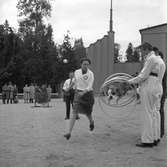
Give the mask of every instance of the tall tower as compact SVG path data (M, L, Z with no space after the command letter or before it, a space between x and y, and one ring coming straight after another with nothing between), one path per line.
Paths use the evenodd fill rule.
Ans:
M112 14L113 10L112 12L112 0L111 0L110 13L110 23L109 32L112 32L113 30L113 19L112 16L113 18Z
M114 35L112 17L112 0L109 1L111 1L110 12L110 19L109 24L108 31L107 35L105 35L100 39L99 39L94 43L90 44L88 48L87 49L87 55L91 60L92 63L91 68L93 70L95 78L94 88L94 92L99 94L99 90L105 79L106 78L110 75L114 73Z

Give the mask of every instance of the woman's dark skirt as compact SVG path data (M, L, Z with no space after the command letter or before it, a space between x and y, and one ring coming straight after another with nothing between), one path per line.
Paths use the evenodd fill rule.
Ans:
M94 96L93 91L90 91L81 96L79 91L76 91L74 96L73 109L74 113L78 113L87 115L91 115L91 114L93 110L94 100Z

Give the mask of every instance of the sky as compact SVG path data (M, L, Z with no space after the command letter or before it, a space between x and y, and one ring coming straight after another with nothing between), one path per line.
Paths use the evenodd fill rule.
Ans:
M69 29L72 41L82 37L85 46L88 47L92 43L101 38L108 33L109 29L110 12L111 0L52 0L52 9L51 18L48 19L48 22L52 25L54 36L54 40L56 43L61 44L63 40L64 36ZM127 48L129 41L135 46L140 44L141 39L139 31L141 29L160 24L167 23L167 0L113 0L112 4L113 12L113 30L115 33L115 42L119 43L123 51ZM17 29L18 25L17 9L16 6L18 0L0 0L0 24L4 23L5 19L9 20L9 24Z

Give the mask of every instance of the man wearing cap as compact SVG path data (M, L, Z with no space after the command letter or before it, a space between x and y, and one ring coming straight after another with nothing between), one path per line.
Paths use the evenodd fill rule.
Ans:
M152 49L153 49L151 45L149 43L145 43L138 47L142 50L141 51L143 56L144 56L145 60L144 66L139 75L129 80L130 84L139 84L141 89L141 101L143 105L144 109L141 112L141 127L142 125L141 132L141 143L137 144L136 145L136 146L141 147L152 147L156 145L157 145L160 140L160 115L159 111L160 107L160 100L163 92L162 85L162 79L164 75L166 67L164 62L160 56L156 56Z

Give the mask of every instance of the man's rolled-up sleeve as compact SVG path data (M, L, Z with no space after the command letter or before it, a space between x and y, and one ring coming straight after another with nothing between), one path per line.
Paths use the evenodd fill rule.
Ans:
M149 58L145 64L143 68L139 74L139 75L129 80L129 82L133 84L140 83L146 80L149 76L151 72L152 68L154 65L154 59L153 58Z

